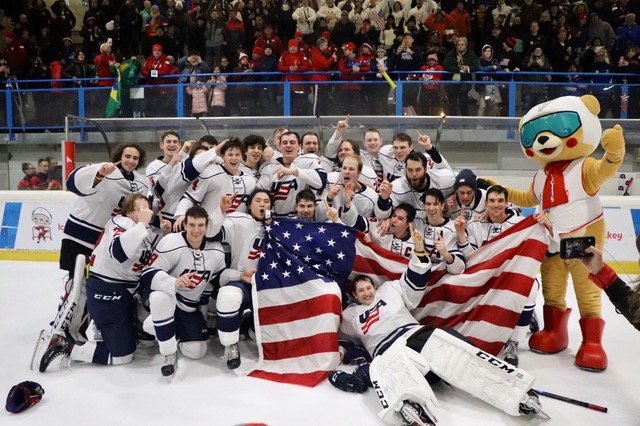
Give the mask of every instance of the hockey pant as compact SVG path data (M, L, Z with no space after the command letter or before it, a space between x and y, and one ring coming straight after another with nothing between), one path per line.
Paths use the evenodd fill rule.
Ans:
M160 291L153 291L149 296L149 302L151 314L144 322L144 331L155 336L158 340L160 353L166 356L177 351L178 344L183 355L192 359L199 359L204 357L207 351L208 335L206 322L201 311L186 312L178 308L176 304L176 296Z
M90 319L86 306L86 257L83 255L78 255L76 260L73 279L69 279L65 285L65 293L60 304L55 318L51 325L52 327L52 335L57 334L65 336L71 339L76 343L81 344L87 341L86 334Z
M407 347L405 340L400 339L381 355L373 359L370 369L371 381L383 408L379 415L382 421L388 424L403 424L398 411L406 399L420 404L428 415L435 420L435 408L439 405L424 375L431 371L453 386L467 392L513 416L521 415L519 409L520 403L527 398L527 391L531 389L534 379L529 373L508 364L458 338L440 329L435 329L419 354Z

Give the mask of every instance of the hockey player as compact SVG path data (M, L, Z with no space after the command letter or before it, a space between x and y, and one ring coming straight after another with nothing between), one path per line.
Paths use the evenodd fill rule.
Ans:
M451 220L455 220L459 215L464 206L465 218L468 223L473 217L481 214L486 211L486 190L478 188L476 175L469 169L463 169L457 174L454 186L454 194L447 198L447 209L448 215Z
M470 254L476 249L502 233L525 218L517 215L513 210L507 209L508 201L508 192L504 187L496 185L489 188L486 195L486 204L487 214L484 219L467 222L464 206L459 215L455 220L454 224L458 239L458 249L466 256ZM519 364L518 349L518 344L525 339L534 311L536 298L539 291L539 285L537 281L533 285L526 304L515 328L509 339L505 344L503 355L505 361L515 366ZM546 227L553 236L551 224L545 213L534 213L539 223Z
M298 192L307 188L317 191L322 191L326 184L326 173L322 168L320 159L314 155L299 155L300 145L300 139L298 134L294 132L283 133L280 139L280 150L283 157L265 164L261 168L257 187L271 192L274 198L273 209L276 216L295 216L295 198Z
M174 165L178 163L182 158L178 155L182 147L179 135L176 131L167 131L162 134L159 144L160 149L163 151L163 155L152 161L147 167L145 171L146 176L148 177L153 187L155 187L158 178L165 166L169 164Z
M344 210L345 204L344 194L349 190L351 193L350 201L352 201L355 213L365 218L374 218L383 219L388 218L391 210L383 210L378 207L378 194L371 188L361 181L363 162L360 156L349 154L342 159L342 164L341 171L329 173L327 177L328 184L322 197L328 203L320 203L318 207L318 220L325 220L326 216L326 205L337 208L340 213Z
M414 250L414 244L410 230L413 222L416 216L416 210L410 205L404 203L397 206L394 210L386 224L380 227L374 222L367 221L365 230L359 227L360 221L355 225L355 228L366 233L364 238L366 242L372 242L390 251L408 259L410 259Z
M247 200L247 213L235 212L228 214L226 218L222 218L222 212L226 212L233 201L234 196L223 196L220 202L220 208L212 214L212 226L210 232L215 232L214 240L229 244L231 251L231 258L230 267L224 271L219 281L220 285L216 303L218 336L221 344L225 347L224 357L228 368L233 369L238 368L242 363L238 346L242 313L252 308L251 289L251 280L256 271L261 252L262 242L264 235L264 221L269 217L269 213L272 207L271 194L267 191L260 189L255 189L249 196Z
M242 212L246 211L245 200L254 189L256 184L255 176L246 174L239 169L244 155L244 144L236 138L223 143L220 152L223 161L222 165L211 164L206 167L185 193L176 210L176 220L174 224L174 231L180 230L184 219L184 212L193 205L201 205L207 212L212 212L218 208L221 196L236 193L236 198L229 208L229 213L238 210Z
M461 274L465 269L465 259L458 247L458 240L456 230L453 221L443 216L444 205L445 201L444 196L440 190L435 188L430 188L425 192L424 205L424 211L419 211L413 223L414 227L423 233L424 244L429 257L434 267L444 263L448 274Z
M259 178L259 170L263 157L263 153L266 147L266 143L264 137L257 135L248 135L243 139L243 143L245 152L243 159L243 161L240 166L240 170L245 174L252 175L257 181Z
M170 161L162 170L159 174L154 189L155 193L161 201L158 206L162 213L163 218L168 220L173 224L174 220L174 216L180 201L189 187L199 176L209 164L215 164L219 158L215 148L210 149L201 143L197 143L193 145L189 145L189 157L183 161L176 162ZM182 150L179 155L182 156L184 152ZM185 147L190 143L187 140Z
M136 193L126 197L122 205L121 214L114 217L109 221L101 238L92 255L90 263L90 274L86 284L88 311L101 334L103 341L89 341L77 346L73 340L61 335L54 335L50 345L42 357L38 359L40 372L45 372L51 363L57 358L65 362L71 360L107 365L119 365L131 362L136 346L136 329L134 321L136 302L134 295L137 290L142 269L147 262L161 236L148 227L153 215L148 199L144 195Z
M125 196L132 193L138 193L150 196L150 184L147 178L136 171L144 165L145 151L135 144L125 144L117 147L112 154L111 162L83 166L74 170L67 181L67 188L79 196L72 209L64 228L60 252L60 268L69 272L69 277L65 285L65 292L52 325L51 334L64 334L77 342L86 342L85 330L89 322L88 316L78 314L85 311L85 297L67 302L68 295L72 293L75 270L83 271L83 265L76 266L76 260L79 254L89 258L108 220L119 213ZM72 306L77 315L72 315L73 321L66 321L67 311ZM84 276L79 276L76 281L79 286L84 286ZM84 290L73 294L83 294Z
M177 371L178 357L178 346L184 356L193 359L202 359L207 351L208 334L206 321L203 312L221 272L225 267L225 257L220 243L205 240L208 223L208 214L201 206L193 206L185 214L185 231L168 235L159 242L142 274L141 283L145 292L149 292L149 303L151 314L144 323L144 330L158 338L160 353L166 357L160 372L170 381Z
M383 146L379 149L378 158L382 166L383 172L388 181L392 181L401 178L405 175L406 161L408 155L414 151L411 137L405 133L399 133L393 137L392 144ZM451 167L432 144L429 136L417 132L418 142L423 148L425 152L421 154L427 159L427 169L446 169L451 170Z
M411 205L416 209L422 208L423 195L427 189L432 188L440 189L446 197L452 194L455 181L455 174L451 169L443 168L436 168L428 169L428 160L421 153L415 152L411 152L406 157L406 169L403 176L393 182L393 190L391 196L391 202L395 207L401 203L407 203Z
M423 244L422 233L411 228L411 235L416 249L411 257L408 269L398 280L384 282L377 290L371 279L364 274L354 278L351 294L357 302L344 309L340 328L341 335L354 342L361 342L373 357L372 364L362 364L351 374L339 370L329 374L330 383L342 390L363 393L368 387L373 386L383 408L379 416L384 423L395 425L434 425L436 420L435 409L437 401L424 375L431 371L453 386L460 388L514 416L540 412L540 404L535 393L531 389L534 378L524 371L506 365L489 354L470 345L456 332L430 329L417 323L409 312L422 300L431 272L431 265Z

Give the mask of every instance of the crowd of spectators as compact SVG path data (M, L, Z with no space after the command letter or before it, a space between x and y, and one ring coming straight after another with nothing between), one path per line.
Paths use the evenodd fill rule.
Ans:
M187 74L189 82L200 83L212 82L225 87L191 87L192 115L256 115L273 108L277 93L273 84L241 86L226 82L292 80L292 112L324 114L332 100L337 104L336 114L347 112L356 101L363 105L362 113L383 114L389 87L382 84L384 71L393 78L419 81L407 86L402 103L412 105L420 115L444 110L449 115L468 115L471 96L478 101L479 114L503 115L507 99L504 71L558 72L563 74L522 75L521 81L568 83L564 85L525 85L521 91L524 110L547 98L561 95L592 93L600 100L604 114L619 115L620 92L610 86L623 80L612 73L639 73L640 27L636 22L639 4L629 0L593 0L570 3L566 0L428 0L212 0L91 0L80 22L63 0L33 0L27 11L13 5L3 30L5 44L0 57L0 80L10 75L19 79L114 78L116 66L126 59L141 57L143 84L159 84L177 81L173 74ZM630 86L629 117L640 117L639 88ZM312 85L297 82L331 80L350 81L343 85L320 85L315 94ZM112 80L81 80L85 84L111 85ZM73 43L72 29L77 28L83 43ZM335 71L331 74L296 74L305 71ZM436 84L441 79L464 81L459 84ZM249 74L256 71L284 73L269 76ZM167 92L160 91L154 99L165 100ZM365 80L379 81L377 85L358 83ZM579 73L607 74L602 76L583 76ZM640 82L631 76L625 80L632 84ZM219 78L218 73L238 74ZM161 110L163 102L151 102ZM449 71L441 75L431 71Z
M36 166L29 162L22 163L22 172L25 174L18 184L18 190L58 190L62 189L62 179L61 166L59 166L57 160L53 157L39 158Z

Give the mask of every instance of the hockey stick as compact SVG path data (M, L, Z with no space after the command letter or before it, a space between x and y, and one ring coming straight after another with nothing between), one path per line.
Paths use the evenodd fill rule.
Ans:
M446 120L446 115L447 114L441 113L441 114L437 130L436 138L435 143L435 148L439 150L439 146L441 137L441 133L443 128L443 126Z
M582 401L555 394L540 390L531 389L540 395L565 402L605 413L608 413L608 408Z
M632 176L626 183L625 192L624 190L623 196L629 196L630 194L629 190L630 190L631 187L634 180L634 179Z

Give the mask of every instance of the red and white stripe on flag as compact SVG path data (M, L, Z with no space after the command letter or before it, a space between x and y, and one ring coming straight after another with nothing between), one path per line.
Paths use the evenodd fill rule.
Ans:
M365 274L372 278L377 287L386 281L399 279L404 271L406 271L409 259L403 257L381 247L373 243L368 243L364 241L364 234L360 231L355 242L356 253L352 273L348 276L351 279L360 274Z
M531 216L479 248L466 258L466 271L459 275L450 275L442 271L434 271L426 292L419 306L412 313L421 324L454 328L484 350L495 355L500 351L511 334L525 305L541 263L544 258L549 242L547 230Z

